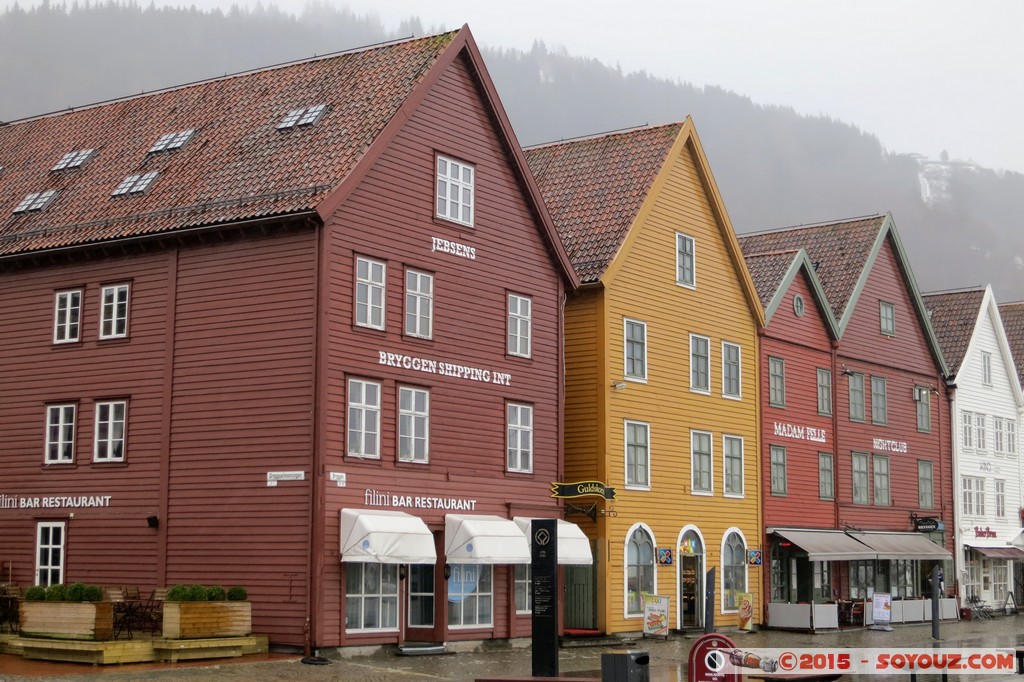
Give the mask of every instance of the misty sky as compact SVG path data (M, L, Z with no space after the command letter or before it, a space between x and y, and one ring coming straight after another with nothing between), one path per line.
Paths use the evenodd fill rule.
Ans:
M418 15L428 32L468 25L482 46L529 49L536 39L551 49L562 47L575 56L592 57L627 71L640 71L701 85L714 84L750 97L757 103L789 105L801 113L829 115L877 135L887 149L936 156L945 148L952 158L973 160L986 166L1024 172L1024 135L1018 132L1024 93L1024 3L1019 0L858 0L852 3L821 0L542 0L318 0L362 14L377 14L386 28L395 30L401 20ZM156 4L189 5L204 8L256 4L256 0L156 0ZM292 13L301 13L307 0L262 0Z

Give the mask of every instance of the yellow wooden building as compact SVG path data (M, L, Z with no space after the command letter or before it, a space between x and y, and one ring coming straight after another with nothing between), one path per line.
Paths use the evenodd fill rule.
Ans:
M742 593L753 594L753 614L760 613L760 521L757 329L763 322L763 311L691 119L684 122L594 136L527 149L528 161L583 286L566 301L565 482L598 481L615 489L615 496L566 497L566 516L584 529L595 544L595 566L568 569L565 626L611 634L643 630L644 593L668 598L668 627L682 629L704 626L705 571L715 567L715 625L737 625Z

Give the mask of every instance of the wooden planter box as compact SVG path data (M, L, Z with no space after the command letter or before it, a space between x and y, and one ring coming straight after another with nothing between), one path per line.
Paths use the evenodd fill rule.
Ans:
M19 605L19 627L21 636L60 639L106 641L113 638L113 610L112 603L108 601L92 602L62 602L28 601L22 600Z
M179 602L165 601L163 608L163 637L169 639L196 639L218 637L238 637L251 635L251 602L244 601Z

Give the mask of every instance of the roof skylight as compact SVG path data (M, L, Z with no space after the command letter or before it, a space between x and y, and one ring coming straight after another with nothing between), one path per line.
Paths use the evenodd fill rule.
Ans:
M160 137L157 141L147 152L152 153L177 149L181 147L188 142L195 133L195 129L188 130L166 134Z
M315 106L291 110L281 121L276 128L279 130L286 129L298 126L312 125L320 119L326 108L326 104L320 104Z
M30 193L20 202L13 212L18 213L36 211L40 211L53 200L56 195L56 190L49 190L44 192Z
M139 175L132 175L125 177L113 192L111 196L115 196L146 192L160 173L154 171Z
M84 149L66 153L51 170L55 171L79 167L90 158L94 151L93 149Z

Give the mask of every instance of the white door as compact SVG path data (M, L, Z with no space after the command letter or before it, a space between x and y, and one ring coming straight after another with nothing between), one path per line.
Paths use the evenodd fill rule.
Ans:
M37 527L37 542L35 584L45 586L63 583L64 554L65 540L65 522L40 522Z

